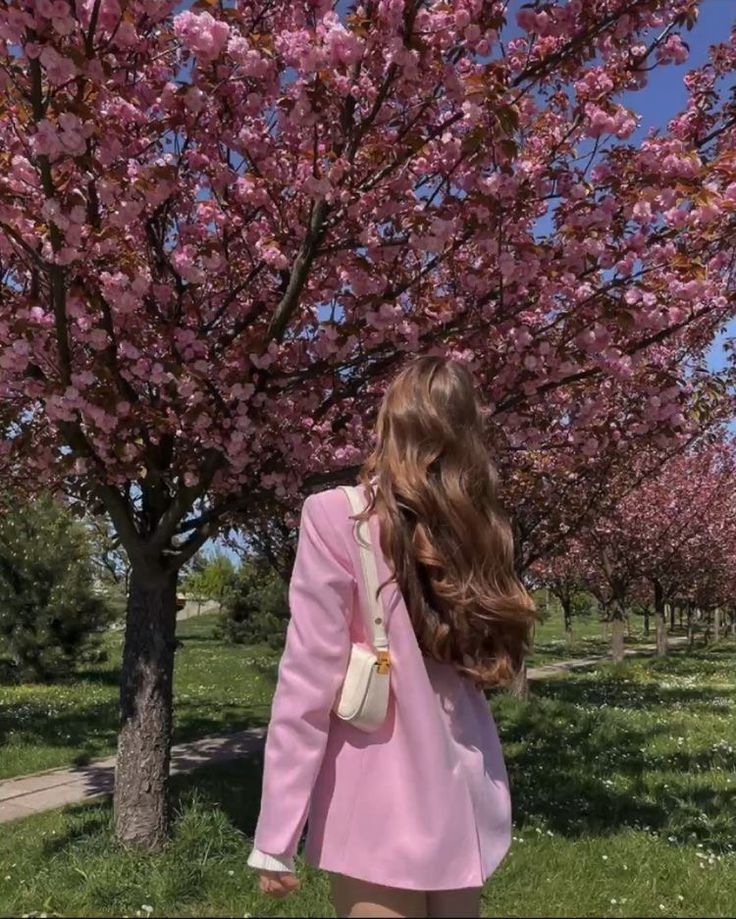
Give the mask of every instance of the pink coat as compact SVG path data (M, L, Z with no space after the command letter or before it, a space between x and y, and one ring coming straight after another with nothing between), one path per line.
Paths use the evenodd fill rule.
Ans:
M506 771L495 726L484 695L448 666L422 658L404 601L394 582L381 591L391 654L391 699L386 723L374 734L364 734L330 713L344 675L352 641L365 641L360 608L366 605L359 558L347 496L336 488L308 498L303 507L297 555L290 588L291 619L281 663L266 746L261 811L254 842L258 851L287 860L296 850L308 817L305 861L316 867L387 886L425 890L479 887L501 862L511 842L511 809ZM377 563L380 584L390 576L387 565L378 548ZM379 548L378 520L370 520L373 546Z

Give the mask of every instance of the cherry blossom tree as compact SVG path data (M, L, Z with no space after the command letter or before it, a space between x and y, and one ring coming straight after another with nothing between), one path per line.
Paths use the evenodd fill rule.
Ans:
M154 849L166 838L176 580L179 569L221 528L262 518L262 508L275 500L295 505L299 493L363 456L385 376L415 351L443 352L468 362L510 450L556 451L575 462L621 449L632 439L665 443L690 437L693 384L682 362L703 353L716 330L733 315L734 105L722 88L735 68L733 33L689 79L690 102L666 131L632 142L638 115L619 101L622 92L645 87L649 69L686 59L682 32L697 21L698 0L573 0L525 5L511 33L503 0L365 0L341 15L330 0L199 0L185 5L159 0L0 0L0 407L3 474L18 484L54 486L91 509L108 513L132 563L123 664L115 811L120 839Z
M586 588L590 578L588 572L589 558L584 546L579 539L572 538L565 541L564 551L549 555L536 561L532 568L534 579L552 593L559 601L562 611L564 628L569 650L573 648L573 622L576 600L582 590Z
M656 472L640 477L638 486L616 495L614 480L611 484L612 498L600 506L598 519L585 528L563 553L535 566L535 575L558 590L572 584L588 586L610 612L612 623L612 657L619 662L624 656L624 621L635 600L655 609L657 652L662 657L668 652L664 604L685 598L702 609L715 609L728 603L732 582L733 548L736 531L734 499L736 492L736 442L722 431L712 431L707 439L682 454L670 458ZM629 478L636 479L638 471L632 468Z

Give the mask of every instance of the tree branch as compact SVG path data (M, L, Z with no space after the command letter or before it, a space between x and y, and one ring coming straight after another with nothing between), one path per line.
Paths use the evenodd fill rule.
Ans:
M307 233L292 268L286 292L277 306L268 328L267 341L281 341L291 318L298 305L299 299L306 283L312 263L324 231L324 222L329 209L326 201L322 199L313 203L309 226Z

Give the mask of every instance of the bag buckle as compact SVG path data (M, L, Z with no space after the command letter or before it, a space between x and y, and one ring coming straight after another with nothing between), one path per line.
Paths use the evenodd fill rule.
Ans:
M388 651L384 650L379 650L376 652L377 656L377 672L382 675L387 674L390 670L390 659Z

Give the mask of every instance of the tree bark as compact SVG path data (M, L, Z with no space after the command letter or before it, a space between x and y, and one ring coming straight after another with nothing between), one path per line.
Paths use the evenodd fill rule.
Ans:
M625 623L622 617L617 614L613 619L612 623L611 638L611 648L612 658L615 663L621 663L624 659L625 637Z
M511 686L511 693L514 697L523 701L527 700L529 696L529 684L527 674L527 666L525 661Z
M564 627L567 642L568 650L572 652L574 644L574 640L572 622L572 618L571 601L569 596L565 594L561 599L561 604L563 613Z
M654 581L655 631L656 629L656 654L659 658L667 656L668 648L665 612L664 593L660 581Z
M694 646L694 626L692 610L692 605L688 600L687 607L687 628L688 650L692 651Z
M721 637L721 610L720 606L715 607L713 615L714 617L713 632L714 630L714 640L717 644Z
M115 827L118 838L123 842L150 851L160 851L167 838L170 820L168 796L172 711L172 685L175 644L176 610L176 574L155 566L144 570L139 566L132 571L128 602L121 682L121 727L118 742L114 798Z

